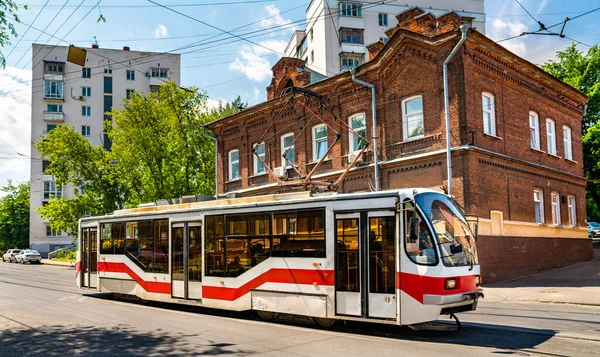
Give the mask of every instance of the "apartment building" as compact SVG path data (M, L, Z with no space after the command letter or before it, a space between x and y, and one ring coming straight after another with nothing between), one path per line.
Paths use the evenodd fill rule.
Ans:
M42 255L59 248L73 245L73 237L64 232L57 232L50 228L48 221L42 219L36 209L45 204L52 198L71 198L74 194L74 187L57 185L51 176L44 173L49 164L34 147L43 135L60 125L70 124L94 146L103 146L110 150L110 141L103 131L104 113L110 111L113 106L119 107L123 98L128 98L132 91L141 93L157 90L163 81L172 80L180 84L180 55L148 52L131 51L129 47L125 47L121 50L100 48L96 45L88 48L84 67L66 61L69 47L33 44L32 49L32 73L31 158L30 178L31 182L30 207L30 248L38 250Z
M273 68L273 77L265 102L209 124L219 143L219 192L251 196L311 189L315 192L329 189L347 193L413 187L427 187L446 191L452 183L452 192L472 223L478 223L478 248L484 281L493 282L534 273L540 270L588 260L593 256L592 241L587 238L585 193L586 181L583 172L581 121L587 97L529 62L517 56L476 30L467 30L465 40L448 66L449 120L450 138L446 133L443 63L461 39L460 25L472 20L452 12L437 16L416 7L395 15L397 26L387 31L388 43L377 42L367 47L371 60L357 67L354 73L345 72L316 82L301 58L282 58ZM448 181L447 142L451 146L452 175ZM374 85L374 103L371 90L364 82Z
M437 16L441 15L450 11L455 11L460 15L471 20L474 29L485 34L486 16L484 10L484 0L374 0L362 1L312 0L306 11L307 24L305 29L296 31L291 37L285 50L285 56L299 58L305 61L307 69L327 77L337 74L342 70L354 68L370 60L367 45L380 41L387 42L388 38L385 32L398 24L395 15L415 6L420 7Z

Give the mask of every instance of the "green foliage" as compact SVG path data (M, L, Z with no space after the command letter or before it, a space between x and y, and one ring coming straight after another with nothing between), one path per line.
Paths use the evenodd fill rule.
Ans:
M590 99L587 105L587 109L582 121L582 132L583 160L585 175L588 179L587 192L590 198L587 202L589 220L598 219L598 207L600 207L600 46L594 45L586 54L576 49L576 45L572 44L564 50L557 53L558 61L550 61L542 65L543 69L552 75L587 95Z
M77 253L76 251L61 250L56 256L56 257L51 260L53 260L57 261L74 262L76 261Z
M12 248L24 248L29 246L29 183L22 183L15 186L10 182L0 190L9 193L0 199L0 251L5 251Z
M21 22L17 14L19 7L15 1L11 0L0 0L0 49L7 46L11 44L10 41L11 36L17 37L17 33L14 27L14 24L9 21L11 16L17 22ZM0 51L0 67L5 68L6 60L1 50ZM25 10L27 9L27 5L22 5Z

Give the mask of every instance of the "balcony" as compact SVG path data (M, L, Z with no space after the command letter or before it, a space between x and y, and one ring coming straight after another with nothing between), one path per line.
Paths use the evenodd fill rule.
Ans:
M44 80L56 81L60 81L62 82L64 78L63 74L59 73L45 73L43 77Z
M366 48L365 48L364 44L354 43L342 43L340 47L340 54L346 53L353 54L366 54L367 52Z
M170 79L167 77L150 77L150 86L159 86L167 82Z
M350 28L361 29L365 29L365 22L364 18L360 17L352 17L341 16L339 19L338 29L341 28Z
M44 111L43 114L43 120L45 121L64 122L64 112L52 112Z

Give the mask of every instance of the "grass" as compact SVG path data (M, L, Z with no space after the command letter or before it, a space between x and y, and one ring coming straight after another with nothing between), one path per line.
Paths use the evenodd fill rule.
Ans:
M74 263L76 260L76 252L73 252L64 250L60 252L59 252L57 256L51 260L55 261L66 262Z

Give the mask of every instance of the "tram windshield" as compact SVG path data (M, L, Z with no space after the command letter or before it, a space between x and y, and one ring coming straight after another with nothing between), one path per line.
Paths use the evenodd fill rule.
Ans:
M453 201L447 196L437 193L423 193L415 196L415 200L434 229L441 255L442 260L445 266L467 266L479 264L474 236L461 211Z

